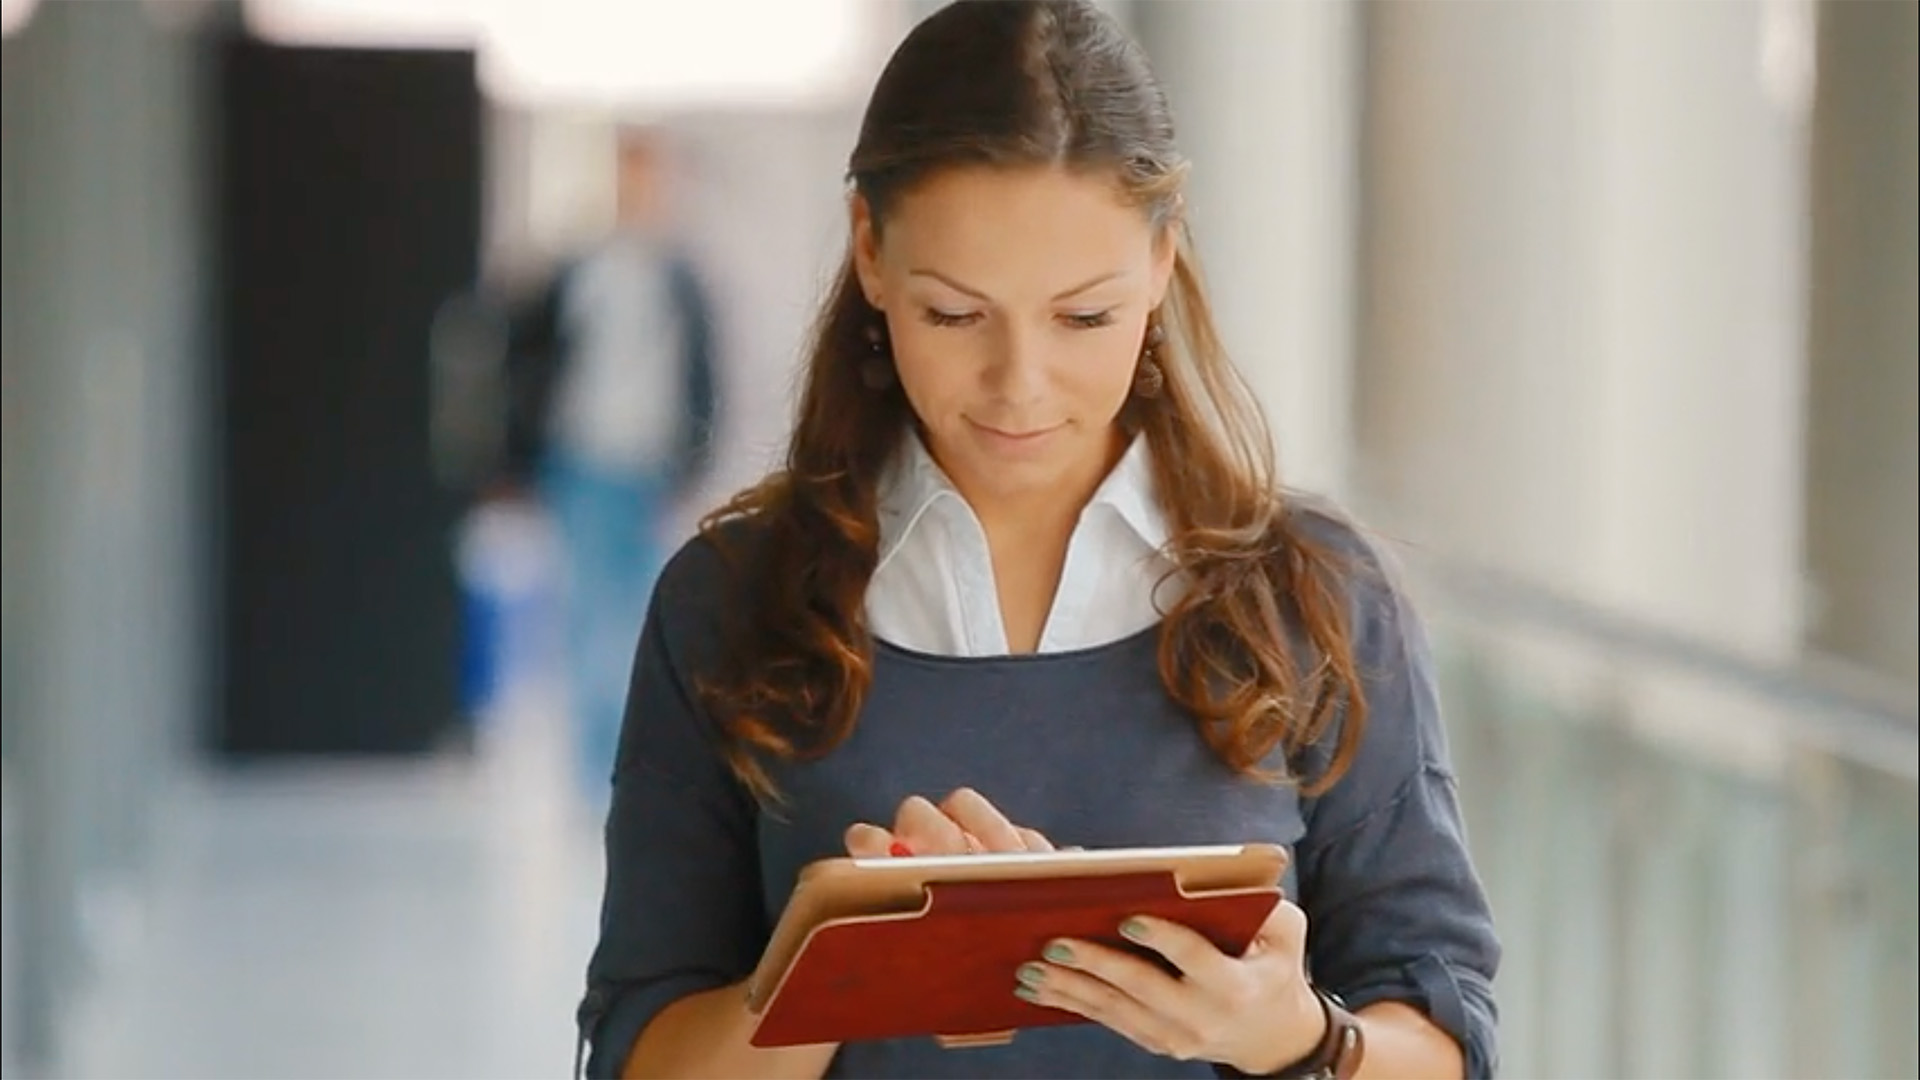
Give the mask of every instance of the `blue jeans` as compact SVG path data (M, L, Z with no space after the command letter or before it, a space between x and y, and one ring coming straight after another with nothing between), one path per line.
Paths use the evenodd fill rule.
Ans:
M666 558L662 535L670 500L664 483L655 477L624 474L556 455L544 466L542 488L558 530L567 567L566 612L567 679L578 782L590 805L603 806L608 800L636 646L653 587Z

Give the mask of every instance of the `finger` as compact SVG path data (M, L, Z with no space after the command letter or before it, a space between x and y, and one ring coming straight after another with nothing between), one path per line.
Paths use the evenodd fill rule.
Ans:
M1200 1048L1197 1041L1180 1024L1115 986L1074 967L1050 962L1035 962L1021 967L1016 994L1031 1003L1072 1013L1109 1028L1151 1053L1181 1059L1191 1058ZM1163 973L1155 972L1161 979L1169 979Z
M879 858L888 856L894 841L893 834L887 830L868 823L858 823L845 830L844 843L848 854L857 858Z
M950 794L938 808L968 833L979 839L985 850L993 852L1017 852L1029 850L1021 833L1007 818L982 795L970 788L963 787Z
M967 835L955 821L924 797L913 796L903 801L897 812L893 830L894 837L907 845L916 855L958 855L971 853Z
M1209 1007L1217 1002L1210 987L1172 975L1150 960L1121 950L1077 939L1051 941L1044 951L1044 960L1051 966L1082 974L1110 987L1155 1013L1191 1028L1198 1028Z
M1155 917L1142 915L1128 918L1121 923L1118 931L1128 940L1160 955L1189 979L1208 989L1230 990L1225 984L1235 969L1233 960L1202 935L1186 926Z
M1050 852L1056 850L1051 842L1043 835L1037 831L1029 828L1019 827L1017 831L1026 850L1032 852Z

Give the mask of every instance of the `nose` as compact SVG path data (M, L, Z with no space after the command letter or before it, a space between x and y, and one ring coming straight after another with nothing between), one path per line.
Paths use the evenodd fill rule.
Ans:
M1005 326L992 347L992 354L985 372L985 387L991 395L1010 406L1026 406L1043 397L1047 381L1046 376L1044 345L1038 333L1016 326Z

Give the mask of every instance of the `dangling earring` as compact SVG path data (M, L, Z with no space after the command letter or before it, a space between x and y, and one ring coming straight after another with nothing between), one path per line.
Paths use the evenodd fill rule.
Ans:
M1149 324L1139 361L1133 387L1134 396L1144 399L1156 398L1163 392L1165 381L1164 371L1159 361L1160 351L1165 339L1164 329L1157 320Z
M876 318L865 327L864 332L870 354L864 361L861 368L862 383L869 389L877 391L887 389L894 382L894 373L883 316L876 314Z

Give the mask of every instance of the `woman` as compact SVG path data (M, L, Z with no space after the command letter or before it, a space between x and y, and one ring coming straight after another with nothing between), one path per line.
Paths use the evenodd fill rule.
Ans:
M1183 172L1165 99L1136 45L1088 3L963 2L938 11L909 34L879 79L853 154L850 257L820 319L786 468L733 502L672 560L658 587L640 644L608 822L606 907L580 1018L594 1076L923 1076L1489 1075L1494 1063L1496 938L1463 841L1424 639L1369 548L1332 513L1283 496L1271 476L1264 425L1216 339L1179 210ZM1178 925L1129 921L1127 933L1169 959L1185 976L1085 942L1055 942L1007 992L1092 1021L1024 1033L1007 1046L948 1052L926 1038L764 1051L751 1048L742 988L801 867L818 857L1255 841L1292 848L1287 897L1245 956L1227 956Z

